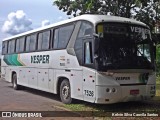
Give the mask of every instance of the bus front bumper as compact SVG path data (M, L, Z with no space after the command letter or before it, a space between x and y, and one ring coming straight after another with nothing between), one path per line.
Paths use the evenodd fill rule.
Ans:
M154 97L155 95L155 85L137 85L135 86L96 86L96 96L95 103L106 104L116 103L121 102L133 101L137 101L148 100Z

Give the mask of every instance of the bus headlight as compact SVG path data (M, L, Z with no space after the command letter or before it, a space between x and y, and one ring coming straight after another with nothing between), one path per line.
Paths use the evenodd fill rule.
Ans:
M110 90L109 87L108 89L107 87L106 92L108 92L109 94Z
M110 92L115 93L116 91L116 89L114 88L107 88L106 91L108 93L112 93Z
M112 90L113 93L117 91L116 90L114 87Z

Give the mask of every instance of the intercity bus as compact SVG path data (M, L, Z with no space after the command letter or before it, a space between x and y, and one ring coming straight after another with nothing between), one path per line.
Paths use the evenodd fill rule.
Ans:
M119 17L103 15L88 15L86 14L40 28L23 33L7 38L2 41L2 65L1 69L3 78L7 81L12 83L15 90L19 89L23 86L48 92L55 94L59 94L62 102L67 104L71 103L73 99L77 99L93 103L106 104L131 101L138 101L150 99L155 96L155 82L156 78L155 73L155 46L152 40L149 27L144 23L131 19Z

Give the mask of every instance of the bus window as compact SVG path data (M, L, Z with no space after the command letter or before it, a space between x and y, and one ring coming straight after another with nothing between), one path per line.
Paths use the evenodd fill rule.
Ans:
M38 35L38 50L41 50L42 43L43 35L44 34L40 33Z
M54 39L54 49L62 49L66 48L66 47L68 43L74 28L74 25L67 25L69 26L60 27L58 31L58 29L55 30Z
M50 35L50 31L46 31L42 33L39 33L38 36L38 50L48 50L49 49Z
M76 55L78 59L79 64L82 65L83 57L82 58L82 53L83 39L83 38L86 34L87 36L92 34L93 30L93 26L88 22L84 21L86 22L83 21L81 24L81 26L79 30L79 32L76 39L74 47Z
M59 31L59 37L58 48L61 49L66 48L67 45L71 35L73 31L74 25L68 25L70 26L61 27Z
M8 54L12 53L11 52L11 41L9 41L8 46Z
M36 50L36 37L37 39L36 34L34 34L30 36L30 51L32 51Z
M8 41L4 41L6 42L3 42L2 47L2 52L3 56L5 54L7 54Z
M50 35L50 31L46 31L44 32L43 33L43 37L42 46L42 50L48 50L49 49Z
M92 36L93 32L93 28L91 24L88 22L83 22L79 31L78 38L82 38L83 37L86 35L88 36Z
M88 64L89 64L93 63L92 56L92 47L91 42L85 42L85 62L83 63Z
M74 47L74 49L76 53L76 55L78 59L79 64L81 65L82 63L82 50L83 46L82 48L83 44L82 46L83 42L82 39L76 39Z
M20 43L19 50L19 52L24 52L24 47L25 41L25 37L23 37L19 39Z
M30 36L27 36L26 41L26 52L28 52L30 48Z
M151 57L150 50L150 45L148 44L140 44L136 47L138 48L137 55L138 56L144 57L148 59L148 61L152 62L151 61Z
M16 53L20 52L19 51L20 43L20 39L17 39L16 42Z
M55 29L54 32L54 41L53 44L54 42L53 47L55 49L59 48L58 47L58 33L59 29Z
M10 42L9 40L8 53L11 54L9 53L14 53L15 51L15 40L11 40Z

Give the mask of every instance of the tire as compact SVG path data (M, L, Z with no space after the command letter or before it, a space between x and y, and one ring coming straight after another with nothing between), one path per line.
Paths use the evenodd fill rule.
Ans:
M15 74L13 74L12 81L13 89L18 90L20 89L20 87L17 83L17 75Z
M71 91L69 81L65 79L65 80L62 81L60 87L60 97L62 102L66 104L70 104L72 101L71 95Z

